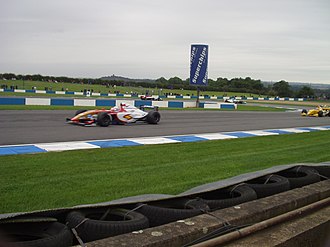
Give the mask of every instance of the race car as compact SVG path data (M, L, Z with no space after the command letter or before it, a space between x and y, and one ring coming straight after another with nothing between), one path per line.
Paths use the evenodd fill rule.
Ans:
M320 105L316 107L318 108L312 109L308 111L305 109L302 110L301 115L303 116L307 116L318 117L329 116L330 118L330 107Z
M80 125L85 126L97 126L106 127L112 124L119 124L134 123L140 121L145 122L149 124L157 124L160 120L160 114L158 111L158 107L148 106L141 106L140 109L125 103L121 103L119 107L113 107L108 110L104 109L86 110L78 110L74 117L66 119L67 123ZM148 108L153 109L150 111L144 111Z
M225 102L227 103L242 104L247 104L247 102L242 100L238 100L230 98L231 99L225 99L224 103Z
M139 97L141 98L139 99L143 100L147 100L158 101L162 101L162 100L160 97L156 97L144 95L143 95Z

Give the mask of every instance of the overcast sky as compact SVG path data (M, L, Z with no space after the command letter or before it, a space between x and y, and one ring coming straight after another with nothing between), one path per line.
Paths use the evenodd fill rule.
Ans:
M189 77L190 44L209 44L209 78L214 79L221 77L231 78L248 76L265 81L278 81L282 79L291 82L330 83L330 0L324 0L159 0L0 0L0 73L11 72L19 74L36 74L95 78L113 74L133 78L145 78L156 79L162 77L168 78L176 76L185 79Z

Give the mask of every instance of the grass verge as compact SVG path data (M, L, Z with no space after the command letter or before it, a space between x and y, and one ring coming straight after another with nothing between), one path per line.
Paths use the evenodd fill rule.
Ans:
M27 211L102 202L134 195L152 193L177 194L195 186L278 165L303 162L322 162L330 160L330 131L315 132L298 134L237 139L222 141L211 141L195 143L185 143L89 150L9 156L0 156L0 202L0 213Z
M116 86L115 88L111 87L106 87L105 85L91 84L86 84L62 83L57 83L41 81L17 80L0 80L0 85L7 85L8 87L13 86L19 89L30 89L35 86L39 90L45 90L46 86L49 90L60 91L67 89L67 91L80 92L85 89L93 90L94 92L107 93L114 93L114 91L118 91L121 93L125 93L136 92L140 94L145 94L147 90L152 94L162 94L169 93L187 95L195 95L197 94L196 90L165 89L135 87L128 86L130 87ZM245 95L251 97L264 97L257 94L244 93L240 92L224 92L208 91L204 91L200 94L207 95L211 95L220 96L227 95L225 96Z

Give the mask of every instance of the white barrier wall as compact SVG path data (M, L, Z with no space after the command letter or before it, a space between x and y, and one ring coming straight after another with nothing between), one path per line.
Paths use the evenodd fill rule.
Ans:
M74 99L74 105L77 106L95 106L95 100L81 99Z
M191 108L196 107L196 102L183 102L183 107L186 108Z
M168 107L168 102L166 101L152 101L152 106L164 107Z
M49 98L26 98L25 105L51 105L51 99Z
M121 99L123 100L107 99L83 99L61 98L57 97L51 98L33 98L11 97L0 97L0 105L44 105L67 106L78 106L101 107L105 107L110 108L113 106L119 107L121 103L125 103L134 106L139 107L142 105L149 105L167 108L189 108L197 106L195 101L153 101L133 100L129 100ZM202 102L199 105L200 108L236 109L237 105L232 103L228 103L210 102L206 103Z

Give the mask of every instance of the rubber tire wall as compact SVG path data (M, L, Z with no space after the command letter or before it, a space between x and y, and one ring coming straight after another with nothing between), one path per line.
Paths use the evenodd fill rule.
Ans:
M162 201L156 203L144 204L141 203L137 204L137 211L144 215L149 219L150 227L158 226L179 220L196 216L210 210L208 206L205 201L198 199L192 199L178 198L173 200Z
M319 174L322 174L320 175L327 177L322 179L330 179L330 166L318 166L316 167L309 167L316 170L317 170Z
M261 198L269 196L286 191L290 189L290 184L289 179L275 174L271 174L271 175L264 176L253 180L248 181L247 184L250 187L256 192L258 198Z
M277 174L284 177L288 178L288 179L290 183L290 189L298 188L307 185L321 181L320 180L320 176L318 175L318 171L312 168L303 166L298 166L288 170L282 171L278 173Z
M213 210L221 209L240 204L249 201L257 199L257 195L255 191L251 188L244 184L240 184L242 185L235 186L229 187L231 188L222 189L206 193L199 195L202 199L204 199L208 206Z
M149 223L147 218L139 213L138 212L130 211L126 209L117 208L110 210L104 220L98 220L106 213L108 209L93 209L74 211L70 212L67 216L66 220L70 228L75 228L79 236L84 242L88 242L112 236L114 236L130 232L136 230L144 229L149 227Z
M10 239L8 245L0 245L3 246L28 247L63 247L72 246L73 241L73 237L71 232L69 228L65 225L61 223L57 222L27 222L23 223L8 223L0 224L0 233L8 234L11 238L16 236L16 239ZM2 239L2 244L4 244Z

